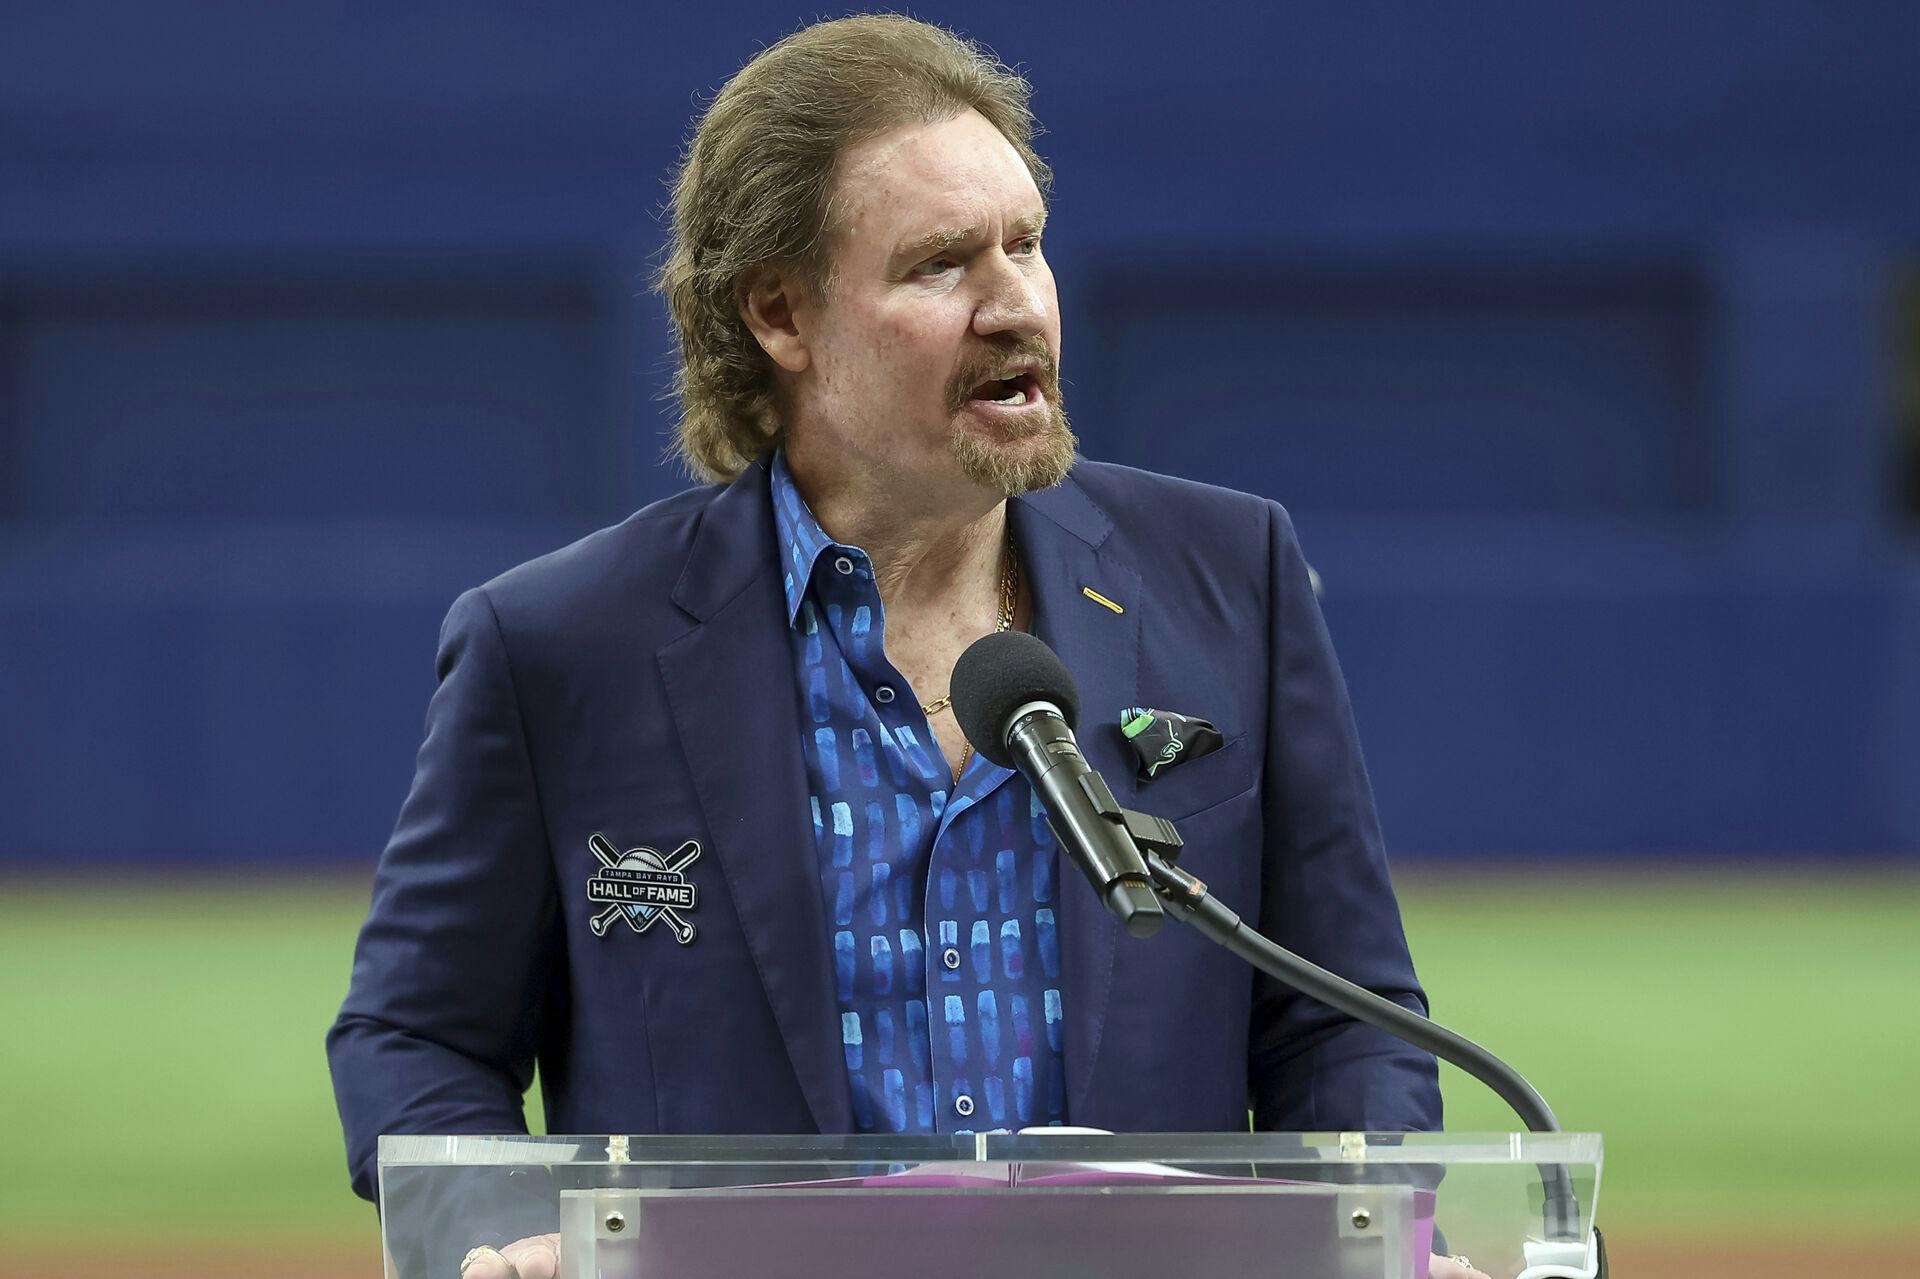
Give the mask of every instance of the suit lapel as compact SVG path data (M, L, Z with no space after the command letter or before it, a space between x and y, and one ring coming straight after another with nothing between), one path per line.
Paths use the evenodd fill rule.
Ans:
M838 1018L800 742L801 727L765 469L756 464L710 505L702 518L673 601L696 621L695 627L660 650L657 658L712 844L777 1023L819 1132L846 1132L852 1129L851 1101L838 1032ZM1082 713L1078 736L1089 762L1102 772L1122 805L1135 803L1135 773L1117 732L1117 715L1137 701L1143 592L1137 571L1106 546L1114 526L1069 477L1060 487L1011 501L1010 517L1032 596L1035 632L1057 652L1079 685ZM1094 1073L1106 1023L1119 930L1076 869L1064 860L1059 873L1065 1066L1070 1118L1086 1122ZM1122 611L1086 595L1089 588Z
M851 1100L842 1055L814 839L809 821L799 715L766 472L756 464L706 509L673 599L700 624L656 655L712 844L772 1010L819 1132L851 1131Z
M1137 784L1116 727L1121 709L1137 704L1142 587L1136 570L1106 546L1114 527L1071 478L1059 487L1013 500L1009 511L1033 599L1035 633L1055 650L1077 682L1082 710L1076 735L1090 764L1103 774L1120 803L1132 806ZM1069 1122L1085 1123L1102 1118L1088 1113L1088 1100L1112 995L1112 975L1120 928L1064 853L1059 868L1065 1065ZM1085 593L1090 590L1120 610Z

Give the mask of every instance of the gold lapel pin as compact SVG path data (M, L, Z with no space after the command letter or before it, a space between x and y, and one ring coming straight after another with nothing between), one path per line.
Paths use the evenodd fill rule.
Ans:
M1116 614L1123 614L1125 610L1121 605L1094 590L1090 587L1083 587L1082 592L1086 597L1110 610Z

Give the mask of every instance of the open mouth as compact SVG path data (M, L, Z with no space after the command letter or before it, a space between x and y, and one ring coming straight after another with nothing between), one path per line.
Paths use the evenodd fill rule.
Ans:
M969 396L969 400L1012 406L1033 402L1038 398L1039 386L1037 379L1030 373L1021 372L1009 378L988 380L975 387Z

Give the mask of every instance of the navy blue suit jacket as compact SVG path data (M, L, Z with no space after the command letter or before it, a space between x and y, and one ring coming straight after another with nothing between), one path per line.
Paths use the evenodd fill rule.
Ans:
M732 484L687 491L461 596L446 620L417 776L381 863L347 998L328 1043L355 1189L371 1197L378 1134L520 1132L523 1093L538 1062L550 1132L790 1133L851 1131L852 1117L802 756L800 722L765 467L754 465ZM1116 466L1080 461L1062 486L1011 501L1011 523L1032 592L1034 630L1058 652L1081 686L1083 750L1123 803L1175 820L1187 842L1183 862L1269 937L1413 1009L1426 1010L1407 952L1345 690L1287 513L1273 502ZM1422 1130L1441 1124L1434 1059L1255 975L1237 959L1175 924L1146 942L1127 939L1063 858L1060 929L1069 1122L1126 1131L1244 1131L1250 1106L1262 1130ZM594 831L622 849L698 840L696 940L679 946L666 929L590 931ZM1214 721L1227 744L1142 786L1117 724L1132 705L1178 711Z

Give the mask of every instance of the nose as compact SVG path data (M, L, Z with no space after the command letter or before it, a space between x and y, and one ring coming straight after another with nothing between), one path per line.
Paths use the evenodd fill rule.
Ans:
M1051 291L1044 286L1048 278L1045 266L1024 267L999 251L991 256L985 293L974 315L974 331L981 336L1008 334L1027 336L1044 334L1048 321Z

